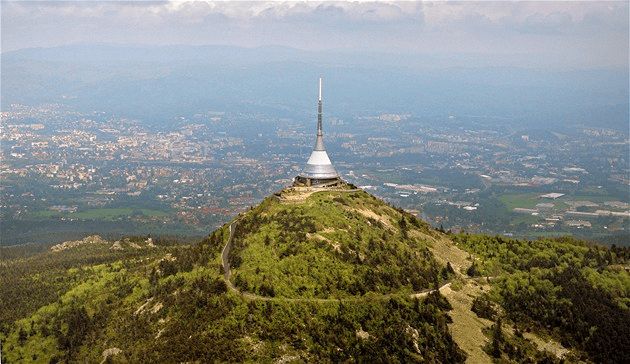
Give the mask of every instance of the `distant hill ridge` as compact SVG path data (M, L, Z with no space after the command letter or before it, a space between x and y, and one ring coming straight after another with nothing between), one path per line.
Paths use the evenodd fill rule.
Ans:
M47 48L25 49L2 53L2 111L9 111L11 104L37 105L59 103L87 113L104 112L142 120L149 124L170 125L175 117L188 117L211 110L239 113L262 113L276 117L290 117L299 120L312 113L310 80L326 73L330 100L328 115L339 117L377 115L386 112L409 114L423 118L442 118L448 115L487 115L489 120L495 117L514 126L573 127L578 124L613 128L626 132L628 123L627 68L580 70L533 69L514 67L496 67L496 55L487 60L471 54L452 55L394 54L367 52L309 51L283 47L246 48L214 45L137 46L132 45L85 44Z

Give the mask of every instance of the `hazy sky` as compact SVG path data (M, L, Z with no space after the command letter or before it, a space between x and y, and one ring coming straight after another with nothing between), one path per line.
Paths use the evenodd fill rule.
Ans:
M31 47L47 47L77 43L168 44L225 44L251 47L269 45L278 45L310 50L330 49L383 51L396 53L451 54L467 54L500 59L519 59L523 66L534 59L540 66L585 67L628 66L628 2L549 2L307 2L191 2L175 1L153 2L141 1L121 2L82 1L78 2L36 1L11 2L1 1L2 52Z

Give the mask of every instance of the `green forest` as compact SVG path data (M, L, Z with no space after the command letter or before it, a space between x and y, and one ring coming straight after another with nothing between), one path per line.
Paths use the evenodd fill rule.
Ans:
M451 234L435 230L421 220L362 191L350 190L298 195L291 189L270 197L196 243L145 236L130 237L114 242L94 237L54 246L35 245L0 248L0 335L4 362L70 363L75 362L319 362L460 363L478 356L467 347L459 329L462 315L483 324L478 339L488 363L628 362L630 350L630 277L628 273L629 249L615 247L607 248L568 238L529 241L479 235ZM559 342L568 351L562 358L545 350L531 340L530 334ZM232 248L226 256L232 273L227 281L221 254L229 242ZM471 304L464 307L454 298L468 295L470 287L477 289Z
M586 243L569 237L529 241L479 235L460 234L452 236L454 242L477 258L467 273L472 276L485 276L493 283L489 294L476 298L477 311L485 315L492 315L492 301L501 307L506 319L512 322L520 330L541 332L560 341L564 346L577 348L584 355L574 358L578 360L591 360L601 363L616 363L627 362L630 358L630 277L628 270L629 248L604 247Z

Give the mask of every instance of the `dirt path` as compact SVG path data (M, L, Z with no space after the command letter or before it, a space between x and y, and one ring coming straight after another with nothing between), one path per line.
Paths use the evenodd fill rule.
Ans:
M435 289L430 289L428 290L424 290L424 291L411 294L410 297L415 298L423 298L436 291ZM443 294L445 291L450 290L450 287L452 283L452 282L447 282L437 289Z
M238 290L232 283L230 279L231 277L231 271L228 258L231 249L234 231L234 224L239 220L234 220L229 226L229 236L228 241L224 247L222 251L222 256L221 254L222 261L222 265L224 272L224 278L229 290L233 291L238 292Z
M492 363L490 356L484 352L483 348L489 340L483 333L482 329L492 326L492 321L478 317L471 309L474 298L489 289L488 278L467 277L461 271L470 264L467 253L455 246L448 246L447 242L436 240L430 250L443 262L450 261L456 270L459 277L464 279L464 286L458 291L451 289L452 282L447 282L437 289L445 296L453 308L449 313L453 321L449 326L454 340L460 348L467 353L467 363ZM231 283L231 269L228 259L232 244L234 233L238 219L229 224L229 238L222 252L222 265L224 272L224 277L229 290L248 300L287 302L315 302L319 303L342 302L357 302L368 299L386 300L392 298L390 294L348 297L344 298L291 298L262 296L248 292L242 292ZM556 342L547 342L534 335L525 334L527 338L538 345L539 350L546 350L555 354L560 358L568 351ZM411 298L423 298L437 290L427 289L422 291L411 294Z

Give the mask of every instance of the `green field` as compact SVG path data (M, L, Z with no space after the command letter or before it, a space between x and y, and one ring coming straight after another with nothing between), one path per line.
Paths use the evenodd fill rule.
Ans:
M530 225L528 224L533 224L537 222L541 219L540 216L535 216L527 214L519 214L519 215L515 217L510 221L511 225L517 225L523 223Z
M515 208L535 208L537 203L541 202L538 197L541 193L524 193L522 194L504 194L499 197L499 199L506 207L510 212Z

